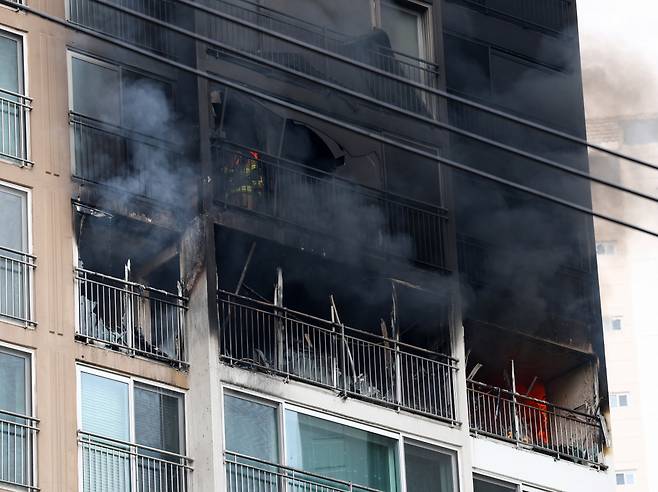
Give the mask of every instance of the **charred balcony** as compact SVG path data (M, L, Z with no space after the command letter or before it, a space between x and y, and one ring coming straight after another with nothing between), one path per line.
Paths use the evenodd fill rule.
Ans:
M511 443L529 450L586 465L605 467L606 426L601 411L595 356L544 341L471 323L466 326L468 411L471 433L476 437L486 437Z
M77 300L76 339L105 349L162 362L178 368L185 368L188 362L185 345L185 316L188 300L183 294L180 283L176 234L137 222L112 216L81 204L75 204L75 215L78 232L78 264L74 273Z
M235 92L219 88L210 92L213 125L210 146L212 165L214 201L223 212L224 220L229 213L238 214L248 220L278 224L277 234L284 230L296 231L326 245L323 250L336 249L340 255L358 248L374 257L392 259L403 264L412 263L433 270L447 271L447 242L449 213L443 204L443 171L437 163L387 145L291 112L284 113Z
M419 414L455 425L459 420L455 399L457 361L450 356L450 336L448 326L449 294L428 292L396 279L383 277L377 272L364 270L356 265L318 259L316 255L278 245L221 228L218 232L218 254L219 288L217 302L221 358L225 363L235 367L269 373L334 391L339 394L395 409ZM270 293L274 282L274 296Z

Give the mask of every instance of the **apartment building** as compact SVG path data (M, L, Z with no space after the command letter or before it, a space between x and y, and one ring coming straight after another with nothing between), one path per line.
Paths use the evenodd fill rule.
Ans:
M535 155L587 170L587 155L581 147L485 109L482 104L579 135L584 133L575 3L568 0L516 1L248 0L0 0L0 161L0 370L6 383L0 391L0 488L35 491L265 491L287 489L323 491L557 492L610 490L607 388L592 219L519 190L524 185L587 205L590 189L540 165ZM547 87L560 97L546 98Z

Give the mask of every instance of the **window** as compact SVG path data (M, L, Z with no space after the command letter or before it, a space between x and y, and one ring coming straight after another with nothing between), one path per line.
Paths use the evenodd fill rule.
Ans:
M429 12L427 8L414 2L402 1L376 0L373 4L375 8L375 27L379 27L387 33L392 50L414 58L429 59L428 47L430 43L428 38L429 28Z
M508 483L502 481L496 480L486 477L474 476L474 492L518 492L518 486L514 484Z
M3 68L0 72L0 158L23 164L28 163L27 148L27 117L29 109L29 101L24 94L23 53L22 38L0 30L0 64Z
M629 471L619 471L615 473L616 480L616 484L621 486L630 485L634 485L636 480L635 479L635 473L634 469Z
M597 255L612 255L616 254L616 241L597 241L596 244L596 251Z
M397 440L377 434L286 409L285 416L287 455L287 465L306 471L384 491L397 491L398 476L397 459Z
M32 258L29 254L28 207L28 191L21 188L0 184L0 240L0 290L3 294L0 298L0 317L23 322L29 322L31 318L30 293Z
M178 196L179 179L171 179L174 162L181 143L174 137L173 86L168 82L135 70L75 53L69 53L70 84L69 91L73 169L75 176L89 182L112 186L126 192L162 200L166 197Z
M225 425L225 442L227 453L227 479L229 492L245 490L241 481L247 480L256 489L276 480L276 465L284 465L309 474L305 479L327 488L340 487L331 480L348 482L389 492L405 491L414 492L453 492L457 491L456 476L457 453L424 443L409 440L397 434L356 425L344 420L291 408L284 404L273 403L231 392L224 397ZM406 484L400 484L400 462L405 462Z
M406 484L407 492L452 492L456 490L455 478L457 475L455 454L429 446L425 444L406 442L404 446Z
M32 419L31 386L31 362L30 355L11 349L0 346L0 406L0 473L0 482L24 485L30 485L32 481L32 462L33 444L36 430Z
M611 408L625 407L629 407L629 402L630 396L628 392L620 392L618 393L610 393L610 404Z
M158 490L177 492L185 489L186 478L184 438L184 421L183 394L122 377L80 367L79 381L80 403L80 438L82 453L83 492L114 490L133 491L142 490L145 484Z

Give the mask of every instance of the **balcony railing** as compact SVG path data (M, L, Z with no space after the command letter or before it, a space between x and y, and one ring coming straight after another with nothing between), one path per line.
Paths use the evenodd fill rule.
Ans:
M167 451L109 438L86 432L78 432L78 440L81 453L82 489L86 492L105 492L111 490L120 490L124 492L187 492L190 488L191 459L185 456Z
M78 268L75 272L75 276L79 307L76 337L87 342L94 342L109 348L147 357L184 367L187 363L185 347L185 311L187 307L187 301L185 297L136 283Z
M150 50L160 54L171 55L174 48L170 32L152 23L124 13L110 7L91 0L69 0L68 7L69 21ZM168 0L115 0L116 4L162 21L171 22L175 7L175 2Z
M24 95L5 90L0 88L0 158L13 162L21 166L33 165L29 158L29 115L32 108L32 99Z
M449 0L456 3L461 3L476 8L481 9L486 12L510 18L551 32L562 33L570 24L572 12L572 2L568 0L535 0L531 1L523 0Z
M232 2L216 0L207 3L211 8L204 9L205 22L200 25L199 33L238 52L282 66L305 75L325 80L351 90L363 93L381 101L398 106L406 110L427 115L433 114L438 102L436 96L420 91L407 83L411 82L435 89L439 89L439 67L432 62L397 52L385 44L383 31L379 38L373 33L358 37L351 37L253 3L249 1L239 0ZM370 66L372 70L341 60L341 57ZM211 46L210 52L218 56L225 56L222 50Z
M0 410L0 487L4 486L16 487L22 490L34 491L38 490L34 469L34 462L36 447L36 441L38 429L38 420L32 417L16 413Z
M157 138L71 112L70 121L72 127L75 163L74 176L87 182L98 184L124 192L157 200L170 194L171 183L169 177L179 154L171 148L171 144L162 139Z
M358 330L302 313L220 290L218 301L218 317L221 329L221 358L232 365L250 367L335 390L341 393L387 406L420 414L452 423L458 423L454 394L456 360L445 355Z
M441 207L357 184L320 170L297 163L255 152L230 144L222 143L213 145L213 156L216 172L215 199L229 207L237 207L269 216L290 224L352 241L374 251L409 259L433 268L445 268L444 240L447 211Z
M34 325L31 301L32 294L31 289L36 258L26 253L7 248L0 247L0 319L5 318L29 325Z
M468 381L468 395L470 428L473 433L483 435L519 444L540 452L582 463L597 465L603 465L603 438L601 424L597 416L579 412L554 405L548 402L474 381Z
M344 481L269 462L237 453L225 452L226 488L227 492L250 492L261 491L265 492L286 491L334 492L379 492L378 490Z

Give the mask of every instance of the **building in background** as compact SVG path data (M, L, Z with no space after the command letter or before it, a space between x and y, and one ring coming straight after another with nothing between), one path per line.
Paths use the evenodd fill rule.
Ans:
M493 492L604 491L613 488L605 417L609 408L592 218L518 190L524 185L588 207L589 187L539 163L531 154L587 171L587 154L581 146L479 108L443 91L581 136L585 135L575 3L565 0L527 2L424 1L188 0L28 0L27 5L0 0L0 149L0 369L4 383L0 389L0 487L29 490L134 491L267 491L271 490ZM481 177L487 172L518 185L516 189ZM475 170L456 171L453 160Z
M658 368L655 355L658 349L654 279L657 272L656 238L598 220L595 225L610 398L615 472L617 491L654 491L658 486L658 475L653 465L658 457L658 450L653 422L658 402L654 389ZM622 7L615 2L593 2L584 0L579 3L584 91L586 106L588 140L608 148L650 162L658 161L658 96L653 82L658 74L655 61L656 37L655 28L658 12L651 3L637 0ZM658 182L655 170L596 152L590 152L591 173L651 196L658 193ZM656 230L655 212L650 202L628 194L621 196L612 190L595 187L593 191L593 206L599 211L610 213L651 230Z

